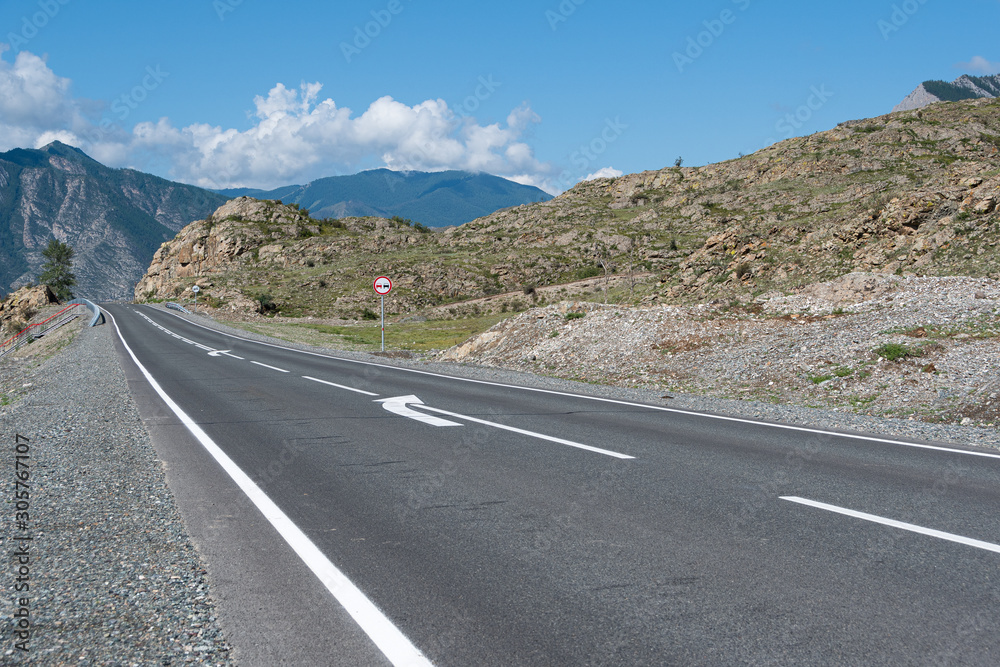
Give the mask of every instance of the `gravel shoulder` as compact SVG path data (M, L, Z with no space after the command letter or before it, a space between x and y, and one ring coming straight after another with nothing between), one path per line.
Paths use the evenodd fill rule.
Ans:
M7 404L0 407L0 433L5 453L5 515L0 532L6 564L0 608L4 627L0 664L172 665L185 664L230 665L230 649L217 624L206 571L187 534L145 428L136 409L114 347L114 330L107 326L66 331L31 344L20 358L0 360L0 382ZM27 438L29 491L27 516L18 516L14 498L15 450L17 436ZM30 638L25 652L16 647L14 615L23 599L30 614ZM26 575L12 554L27 543ZM31 587L23 593L13 591L19 577Z

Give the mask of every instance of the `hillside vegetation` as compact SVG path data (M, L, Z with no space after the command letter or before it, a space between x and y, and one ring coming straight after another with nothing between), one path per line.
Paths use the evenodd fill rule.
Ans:
M619 277L617 301L689 303L708 300L747 301L766 293L787 291L856 271L904 275L1000 277L995 252L1000 233L1000 100L985 99L943 104L840 125L832 130L782 142L745 158L696 168L672 168L582 183L551 201L509 208L444 232L419 229L401 219L368 218L314 219L297 207L244 198L227 203L208 219L194 223L161 247L135 293L138 299L175 299L198 282L211 306L240 314L265 313L298 316L361 318L377 303L370 287L375 276L390 275L397 286L385 304L391 314L413 314L436 306L438 314L477 312L457 303L505 292L517 293L526 306L538 287L613 274Z

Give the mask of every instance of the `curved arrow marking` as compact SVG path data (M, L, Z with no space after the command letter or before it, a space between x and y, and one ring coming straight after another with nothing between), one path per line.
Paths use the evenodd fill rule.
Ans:
M436 427L455 426L462 426L462 424L437 417L418 412L408 407L408 404L423 405L423 402L416 396L412 395L384 399L380 399L374 402L381 403L383 408L394 414L416 420Z
M243 360L245 358L230 354L230 350L214 350L209 352L208 356L215 357L222 355L228 356L237 359Z

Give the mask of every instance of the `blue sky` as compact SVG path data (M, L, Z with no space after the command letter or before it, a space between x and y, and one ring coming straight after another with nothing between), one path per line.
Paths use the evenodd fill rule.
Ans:
M108 165L133 167L172 179L212 187L244 186L271 187L372 168L481 170L558 192L589 176L664 168L681 156L689 167L729 159L788 137L828 129L843 121L885 114L923 80L1000 72L1000 53L994 31L1000 23L1000 0L853 0L813 3L753 0L717 0L695 3L612 3L605 0L512 0L502 3L413 0L369 0L340 3L287 0L279 6L259 0L181 0L169 4L115 0L3 0L0 11L0 117L0 149L38 147L56 138L78 146Z

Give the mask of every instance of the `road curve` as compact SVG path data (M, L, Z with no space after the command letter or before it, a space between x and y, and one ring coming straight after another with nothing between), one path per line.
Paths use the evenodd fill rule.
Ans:
M195 541L208 561L222 620L242 664L626 665L700 664L1000 664L997 569L1000 564L1000 455L985 450L827 432L466 379L298 351L222 334L156 308L116 305L105 308L120 335L121 360Z

